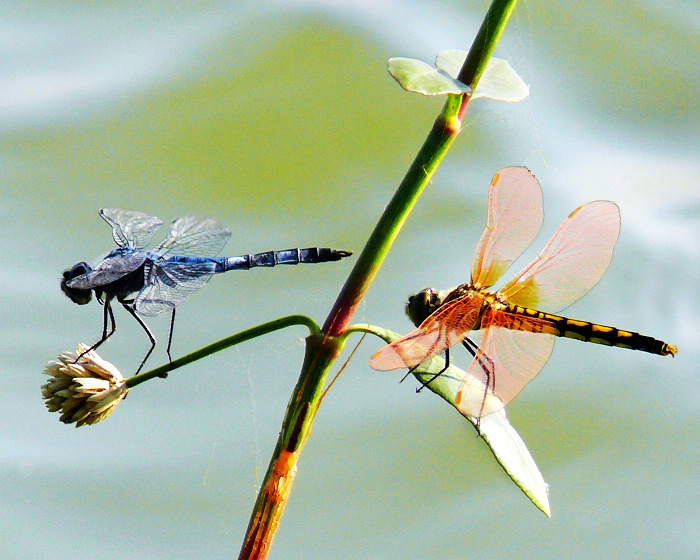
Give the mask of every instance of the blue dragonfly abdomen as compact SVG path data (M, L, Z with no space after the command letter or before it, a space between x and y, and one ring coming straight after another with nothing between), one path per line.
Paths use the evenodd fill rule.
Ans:
M221 273L233 270L246 270L257 267L273 267L279 265L313 264L338 261L352 253L348 251L338 250L322 247L311 247L302 249L298 248L229 257L206 257L174 256L169 257L164 261L184 266L202 266L206 267L208 263L213 263L215 273Z

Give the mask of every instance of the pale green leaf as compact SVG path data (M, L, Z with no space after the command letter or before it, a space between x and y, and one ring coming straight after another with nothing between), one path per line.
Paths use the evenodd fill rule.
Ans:
M512 480L534 504L539 509L549 518L551 514L548 498L548 487L521 437L509 422L504 410L490 414L481 418L479 427L481 435L488 445L497 461Z
M391 58L388 62L388 71L405 90L428 96L451 94L462 94L470 92L470 88L428 64L418 60L407 58Z
M437 56L435 62L436 66L452 77L456 79L466 59L468 51L456 49L448 49L440 52Z
M531 501L534 505L549 517L548 487L523 441L508 421L504 410L482 417L478 423L480 434L498 462L506 473ZM441 397L458 410L455 400L460 383L466 374L463 370L452 365L438 377L428 384L427 388ZM418 367L413 373L422 384L430 381L434 374L444 368L444 360L437 355ZM368 325L361 329L375 334L390 343L400 337L397 334L378 327ZM459 411L474 426L478 425L476 419ZM484 388L474 387L482 396ZM497 398L491 394L490 398Z
M507 102L517 102L527 97L530 89L512 68L507 61L496 57L491 57L471 98L472 99L484 98ZM448 49L440 52L436 58L436 66L453 78L457 78L467 55L467 51L455 49Z

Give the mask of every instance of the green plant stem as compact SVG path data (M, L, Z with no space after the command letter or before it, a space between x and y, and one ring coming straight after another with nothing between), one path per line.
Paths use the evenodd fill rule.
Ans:
M297 463L300 453L308 438L322 395L322 391L330 366L341 351L343 340L338 337L328 337L320 333L311 335L307 338L306 352L301 374L288 405L280 434L260 491L258 495L240 553L239 558L260 560L266 558L285 506L297 471Z
M517 0L494 0L489 9L476 36L468 55L457 78L461 82L470 86L473 93L486 67L486 63L491 56L513 10ZM479 53L478 55L472 56L473 53Z
M412 208L459 132L469 99L467 95L448 95L446 103L406 175L385 210L357 260L319 334L312 335L308 338L305 358L298 382L290 399L278 441L253 510L239 558L249 560L266 558L295 477L298 457L309 435L322 395L322 389L330 367L342 349L345 339L344 332ZM514 7L516 0L494 0L488 12L460 73L460 80L475 90L482 73Z
M309 317L301 315L290 315L251 328L228 337L204 347L164 365L131 377L126 380L127 387L132 387L156 377L162 377L167 373L227 348L266 334L294 325L303 325L307 327L312 335L321 332L318 324Z
M390 248L418 198L428 184L439 164L459 132L461 125L459 112L465 97L458 95L449 95L442 111L434 123L428 136L396 192L389 203L359 256L334 305L322 329L330 336L336 336L343 332L379 269Z
M341 333L349 323L353 315L415 203L425 187L429 182L442 159L461 129L461 123L470 99L467 95L449 95L441 113L399 187L386 208L359 257L339 295L323 327L323 331L332 337ZM489 9L465 60L457 79L475 91L482 74L513 10L517 0L494 0Z

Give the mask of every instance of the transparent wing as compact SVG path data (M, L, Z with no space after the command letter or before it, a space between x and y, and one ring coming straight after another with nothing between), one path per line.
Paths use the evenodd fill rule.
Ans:
M543 201L541 188L537 180L528 169L521 167L508 167L500 170L493 178L489 190L487 225L476 248L472 261L472 284L481 287L488 287L494 284L511 264L532 242L541 228L543 217Z
M454 403L460 411L474 417L481 417L499 410L508 404L540 371L550 356L554 345L554 336L547 333L515 330L494 326L486 329L478 349L460 386Z
M461 342L474 327L477 321L482 301L478 294L467 294L467 295L449 302L440 307L424 321L420 326L403 337L382 348L370 358L370 366L374 369L383 371L407 367L411 368L440 353L452 346Z
M104 259L91 271L76 277L67 282L67 287L75 289L91 289L109 284L121 278L127 274L139 268L145 261L147 257L147 253L143 251L136 251L128 253L109 256Z
M102 208L99 212L100 216L112 227L112 234L115 241L120 247L127 247L133 249L141 249L147 246L155 232L163 223L159 218L135 211L117 208Z
M206 284L214 273L215 264L211 262L191 263L172 263L166 262L148 263L145 268L145 285L135 299L134 304L136 311L140 314L146 316L155 316L175 308L193 293Z
M198 218L187 216L176 219L172 222L166 239L153 250L163 256L170 255L213 257L219 253L230 237L230 231L213 218Z
M617 205L609 201L596 201L585 204L573 211L554 234L540 255L499 291L509 303L550 311L558 311L572 304L597 284L609 266L620 229L620 217Z

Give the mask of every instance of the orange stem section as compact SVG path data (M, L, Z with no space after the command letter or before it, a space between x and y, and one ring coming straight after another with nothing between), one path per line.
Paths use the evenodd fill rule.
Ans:
M257 560L266 558L279 522L282 513L288 499L297 470L298 453L282 450L272 467L272 471L261 491L264 495L263 503L264 507L256 512L255 516L251 519L239 557Z

